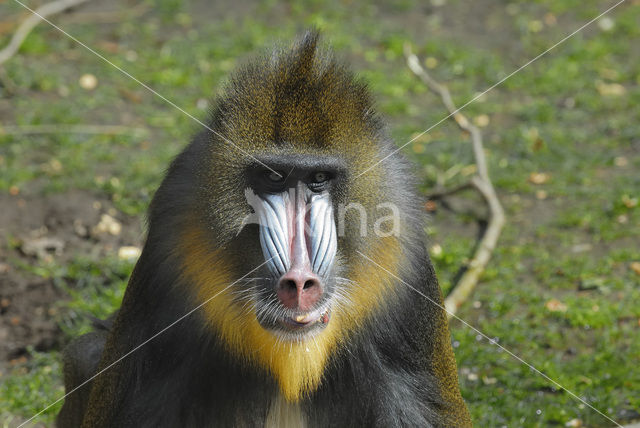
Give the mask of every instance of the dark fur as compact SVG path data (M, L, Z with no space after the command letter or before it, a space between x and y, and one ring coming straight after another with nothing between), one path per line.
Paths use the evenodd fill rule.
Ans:
M440 427L471 426L469 416L458 389L456 372L445 313L398 280L393 293L332 356L325 370L321 386L302 401L309 426L401 426ZM69 396L59 419L60 428L75 427L84 414L84 427L191 427L262 426L278 386L268 373L228 353L216 332L204 326L203 313L198 310L132 353L94 380L88 405ZM221 182L217 174L228 178L233 168L241 171L240 162L253 162L210 133L202 132L172 164L150 207L148 237L141 257L133 273L120 310L104 350L100 366L104 368L175 321L199 304L180 275L180 257L175 248L186 222L193 220L186 213L199 212L213 243L221 244L235 262L230 268L238 278L261 262L255 230L249 227L235 239L235 221L249 211L242 203L243 178L240 172ZM322 69L335 74L327 78L345 98L351 96L358 117L343 120L364 121L366 130L375 142L373 147L357 147L343 152L355 175L396 148L384 134L380 120L369 113L370 102L363 85L354 82L350 74L330 58L314 64L316 35L307 36L292 52L281 54L280 67L290 67L275 90L273 116L256 118L256 122L273 120L273 127L246 136L248 151L252 140L271 139L275 150L293 140L305 139L311 147L323 147L324 140L335 127L331 111L325 112L319 102L306 102L320 96L321 90L300 78ZM441 304L442 298L425 246L419 199L408 182L409 168L401 156L394 155L381 164L377 171L336 189L335 201L347 201L367 193L398 205L406 217L401 242L403 259L400 276L412 286ZM214 112L210 125L230 139L240 141L233 124L246 108L247 85L270 84L260 63L242 70ZM339 243L345 265L369 263L354 252L367 242L351 229ZM319 117L316 127L300 119L293 122L303 128L300 135L282 117L289 103L308 105L309 117ZM67 354L84 354L87 348L101 347L104 339L94 340L79 338ZM95 371L95 358L89 368L64 379L68 391ZM71 370L77 359L65 358L66 371Z

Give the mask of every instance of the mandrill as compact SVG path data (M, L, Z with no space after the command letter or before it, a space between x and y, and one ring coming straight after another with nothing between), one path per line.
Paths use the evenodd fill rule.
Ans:
M390 156L396 147L386 133L365 85L329 53L317 47L318 34L309 32L289 50L278 50L243 67L231 79L225 92L217 101L207 126L172 163L150 206L146 244L132 275L121 306L112 323L71 343L65 352L65 380L67 391L83 385L67 397L58 419L58 427L114 427L469 427L472 423L458 386L456 367L440 290L424 242L423 215L408 163L399 155Z

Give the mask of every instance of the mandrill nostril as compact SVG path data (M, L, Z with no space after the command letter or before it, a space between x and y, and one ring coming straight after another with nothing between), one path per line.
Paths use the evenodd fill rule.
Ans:
M320 280L312 274L293 270L288 273L278 281L276 288L277 298L285 308L296 309L304 312L312 309L319 301L323 294L323 286Z
M296 282L293 280L284 280L283 283L284 288L287 288L291 290L296 290L297 288Z

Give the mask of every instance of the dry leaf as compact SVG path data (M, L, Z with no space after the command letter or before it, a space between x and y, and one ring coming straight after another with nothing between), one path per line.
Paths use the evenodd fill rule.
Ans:
M622 156L619 156L614 158L614 164L619 167L623 167L628 165L628 160L626 157Z
M435 202L436 201L430 200L425 203L425 208L427 212L435 212L437 209L437 203Z
M122 97L123 97L127 100L136 104L139 104L142 100L142 96L138 93L133 91L129 91L129 90L124 88L120 88L118 91Z
M536 198L540 200L543 200L547 198L547 192L543 190L537 190L536 193Z
M537 185L546 183L550 178L550 174L545 173L534 172L530 174L529 179L530 182Z
M528 23L529 32L530 31L536 33L540 32L544 27L544 25L541 21L537 20L533 20Z
M624 205L628 208L633 208L638 205L638 198L632 198L627 195L623 195L621 199Z
M425 62L425 66L429 69L433 69L437 67L438 63L438 61L436 58L432 57L427 57L424 62Z
M633 271L638 275L640 276L640 262L632 262L630 266Z
M543 141L540 137L536 138L531 147L531 150L535 152L537 152L544 148L545 146L544 139Z
M547 309L552 312L566 312L567 310L567 305L563 303L556 299L552 299L548 301L545 304L546 309Z
M488 126L490 122L490 118L489 116L485 114L480 114L482 115L476 116L473 120L474 124L479 127L484 127Z
M626 89L623 85L616 83L612 83L596 82L596 87L601 96L621 96L626 94Z
M549 26L555 25L557 23L557 19L555 15L551 13L547 13L544 17L544 23Z
M119 52L119 44L111 41L99 41L98 46L109 53L110 53L114 54Z

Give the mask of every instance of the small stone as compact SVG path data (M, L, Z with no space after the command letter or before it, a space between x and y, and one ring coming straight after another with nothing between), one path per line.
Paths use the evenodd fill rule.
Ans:
M580 253L589 251L592 249L592 245L588 243L585 243L581 244L577 244L572 247L571 250L574 253Z
M141 249L135 246L123 246L119 248L118 253L118 258L119 258L123 260L133 260L137 259L140 255L141 253Z
M88 236L89 235L87 227L86 227L80 219L74 219L73 224L73 228L75 233L80 237L84 238Z
M205 110L208 108L209 104L208 100L204 98L199 98L196 103L196 107L201 110Z
M605 16L600 19L597 22L598 27L604 31L609 31L613 29L615 25L615 21L610 17L609 16Z
M97 77L92 74L87 73L82 75L79 80L79 85L84 89L88 90L92 90L96 88L98 83Z
M442 254L442 247L438 244L434 244L430 249L431 254L434 256L438 256Z
M493 377L482 376L482 380L485 385L492 385L496 383L497 383L497 378Z
M101 218L98 224L91 230L94 235L98 235L106 233L116 236L120 234L122 227L120 223L114 218L108 214L102 214Z

